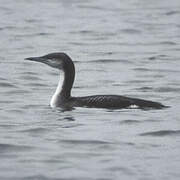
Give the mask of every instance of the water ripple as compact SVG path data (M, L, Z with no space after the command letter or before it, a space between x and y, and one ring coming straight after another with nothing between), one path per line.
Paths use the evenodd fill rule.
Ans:
M113 166L111 167L106 169L106 170L116 173L117 172L121 172L131 176L136 174L128 168L115 166Z
M96 140L61 140L59 141L67 144L80 145L89 145L87 144L92 145L103 145L112 144L112 143L104 141Z
M1 100L0 103L3 104L9 104L14 103L14 101L8 100Z
M141 123L141 121L137 120L124 120L119 123L121 124L125 124L129 125L134 124Z
M167 136L179 136L180 134L180 130L161 130L159 131L152 131L144 133L141 133L140 136L158 136L162 137Z
M127 60L123 59L98 59L96 60L86 61L86 63L119 63L132 64L132 62L130 62L130 61L126 59Z
M20 145L8 144L0 143L0 153L11 152L26 151L32 150L34 148L30 146Z
M141 34L141 31L136 29L123 29L121 30L123 33L132 34L130 35L135 34Z
M166 55L161 54L163 55L158 55L149 57L148 59L151 60L169 60L170 57ZM161 44L174 45L176 45L176 43L171 41L163 41L165 42L161 42Z
M57 177L59 178L51 177L47 177L49 176L38 174L40 175L26 176L25 177L16 179L17 178L13 178L13 180L92 180L92 178L83 177L81 178L82 177L74 178L75 177L69 178L65 178ZM103 178L102 180L107 180L105 179ZM4 180L6 180L5 178ZM7 180L9 180L8 178ZM108 180L110 179L106 179Z
M33 135L36 134L40 134L45 133L51 131L49 129L41 127L37 127L33 128L29 128L25 130L21 130L18 132L23 132L33 134Z
M36 80L40 80L42 79L37 76L27 75L23 75L25 76L21 76L20 79L29 80L33 80L38 81Z
M18 90L13 90L5 92L5 94L10 95L17 94L15 95L21 94L19 95L30 93L30 91L20 89Z
M51 178L53 177L48 178L47 176L43 175L34 175L32 176L24 176L23 178L13 179L16 180L67 180L63 178Z
M180 92L180 88L172 87L161 87L154 90L157 92L164 92L162 93L169 92Z
M5 88L16 88L18 87L14 85L14 84L6 82L0 82L1 89L2 87Z
M180 11L170 11L165 14L168 16L172 16L173 15L180 14Z
M27 83L28 86L35 87L48 87L48 85L47 84L37 83Z

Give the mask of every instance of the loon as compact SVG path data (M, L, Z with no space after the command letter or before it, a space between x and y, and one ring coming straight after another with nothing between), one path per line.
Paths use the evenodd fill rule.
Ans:
M98 95L79 97L72 97L71 95L71 91L73 84L75 76L75 69L74 64L70 57L65 53L57 52L59 53L51 53L43 56L37 57L29 57L24 60L27 60L34 61L43 63L48 65L59 70L60 70L60 79L56 90L50 102L50 106L53 108L59 107L64 108L82 107L95 108L120 109L134 107L141 109L161 109L165 107L167 107L160 103L147 100L140 99L127 97L118 95Z

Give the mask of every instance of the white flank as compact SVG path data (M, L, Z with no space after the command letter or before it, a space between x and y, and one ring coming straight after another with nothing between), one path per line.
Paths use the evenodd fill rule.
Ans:
M135 105L130 105L129 108L132 109L136 109L140 107L138 106L134 104Z
M58 84L58 85L54 94L51 99L50 104L50 105L52 108L57 107L59 99L60 93L61 92L64 80L64 72L61 72L60 74L60 78Z

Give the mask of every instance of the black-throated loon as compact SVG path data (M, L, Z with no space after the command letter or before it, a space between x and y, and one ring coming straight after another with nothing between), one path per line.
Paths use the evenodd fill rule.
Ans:
M103 108L114 109L129 108L132 106L143 109L151 108L156 109L160 109L166 107L160 103L141 99L127 97L123 96L115 95L99 95L80 97L72 97L71 95L71 91L73 84L75 76L75 69L74 64L70 57L67 54L63 53L53 53L38 57L30 57L25 59L27 60L41 62L46 64L61 71L60 75L60 79L56 90L50 102L50 106L53 107L71 108L72 107L86 107Z

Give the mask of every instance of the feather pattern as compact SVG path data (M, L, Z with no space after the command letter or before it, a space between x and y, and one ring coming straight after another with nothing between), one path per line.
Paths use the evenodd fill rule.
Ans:
M105 108L110 108L114 109L121 108L128 108L133 105L137 106L137 108L150 108L155 107L158 109L165 107L160 103L139 99L122 96L116 95L95 95L93 96L77 97L71 99L75 107L76 106L83 106L88 107Z

